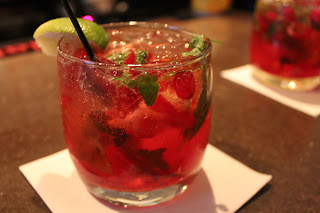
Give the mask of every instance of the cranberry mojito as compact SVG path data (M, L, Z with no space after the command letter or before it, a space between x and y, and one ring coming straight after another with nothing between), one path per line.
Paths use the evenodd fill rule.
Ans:
M259 0L256 5L254 17L254 22L251 40L251 62L259 68L256 73L259 80L266 80L274 84L281 84L280 86L289 89L311 89L320 84L320 2L313 0L288 0L284 1L268 0Z
M58 53L58 70L61 100L61 108L65 139L70 154L80 176L90 192L97 197L107 200L113 203L128 206L145 206L154 205L171 199L185 190L186 186L199 171L201 162L209 137L211 114L212 77L211 58L211 44L209 39L202 35L192 33L169 26L157 24L132 22L103 25L111 39L105 49L94 48L95 60L91 61L78 39L62 39L59 44Z

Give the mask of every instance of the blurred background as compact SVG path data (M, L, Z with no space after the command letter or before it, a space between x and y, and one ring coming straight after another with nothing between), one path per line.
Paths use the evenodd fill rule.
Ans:
M78 17L90 14L97 23L117 22L133 20L140 21L145 21L163 16L170 16L179 19L188 19L197 16L214 15L226 13L232 10L241 10L252 11L256 0L161 0L157 1L143 0L68 0L75 13ZM0 47L10 44L24 41L32 39L32 35L35 29L42 23L50 19L67 16L61 4L60 0L31 0L27 1L23 0L0 0Z

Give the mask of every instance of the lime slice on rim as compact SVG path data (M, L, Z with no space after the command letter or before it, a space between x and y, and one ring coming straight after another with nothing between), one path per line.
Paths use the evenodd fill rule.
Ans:
M78 36L78 35L69 17L64 17L50 20L40 25L34 32L33 37L38 45L41 49L44 54L51 56L55 56L57 51L57 45L59 40L64 36L68 37L71 36ZM105 30L99 25L97 23L82 19L79 18L77 19L82 30L87 39L103 49L105 48L109 40L109 37Z

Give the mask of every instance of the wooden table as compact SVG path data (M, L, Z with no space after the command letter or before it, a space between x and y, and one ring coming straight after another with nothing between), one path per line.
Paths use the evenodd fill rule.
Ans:
M201 18L181 21L169 18L156 20L190 29L197 32L203 33L216 40L224 43L214 45L212 58L214 67L213 104L212 144L255 170L273 175L272 181L238 211L241 212L320 212L320 118L313 118L294 110L245 88L223 79L218 75L221 70L238 66L248 63L248 43L250 35L251 21L251 14L232 12L226 15ZM65 148L61 123L57 87L56 58L44 56L41 52L32 52L0 59L0 212L51 212L19 171L17 166L56 152Z

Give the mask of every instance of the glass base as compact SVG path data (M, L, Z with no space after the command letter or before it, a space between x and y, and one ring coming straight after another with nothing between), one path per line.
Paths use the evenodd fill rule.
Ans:
M166 188L151 191L143 192L128 192L108 190L100 187L88 187L89 192L98 198L109 202L115 205L120 205L124 207L143 207L155 205L168 201L172 199L178 195L182 193L187 189L187 184L181 183L170 186Z
M255 66L254 65L253 75L257 80L268 85L273 86L279 87L284 89L302 91L310 90L314 89L320 85L320 76L313 77L299 78L292 78L280 77L269 73L262 70Z

